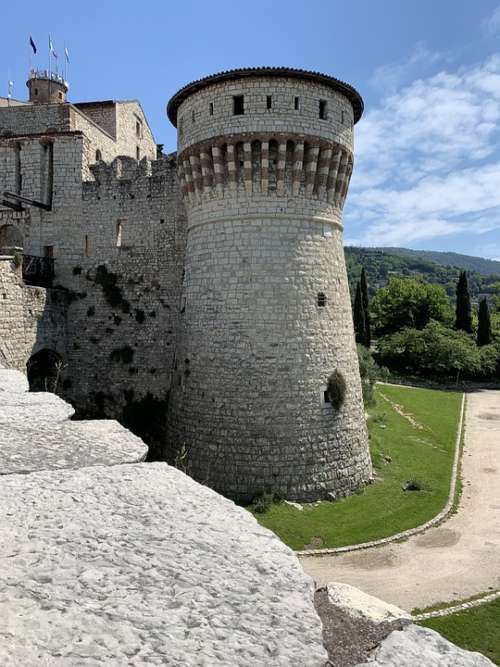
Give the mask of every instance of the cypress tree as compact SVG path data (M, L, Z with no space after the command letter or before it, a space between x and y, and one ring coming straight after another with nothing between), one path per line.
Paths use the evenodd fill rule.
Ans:
M491 326L489 309L486 298L484 298L479 302L478 317L477 346L481 346L491 344Z
M365 270L366 269L362 268L360 281L365 319L365 344L368 349L371 344L371 329L369 309L369 303L368 290Z
M456 292L456 317L455 328L458 330L463 330L468 333L472 333L472 326L471 305L466 272L464 270L460 275L457 285Z
M354 322L354 326L356 337L356 342L366 346L366 323L361 285L358 281L357 285L354 304L354 310L353 314Z

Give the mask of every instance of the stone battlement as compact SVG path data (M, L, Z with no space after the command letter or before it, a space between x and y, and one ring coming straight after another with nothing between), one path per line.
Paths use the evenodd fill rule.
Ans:
M94 183L98 186L111 184L124 181L141 181L148 178L171 178L175 171L177 165L176 162L175 153L157 160L151 160L146 157L139 161L129 156L118 156L109 163L101 160L89 166L89 170L94 180L84 182L84 187L90 183Z

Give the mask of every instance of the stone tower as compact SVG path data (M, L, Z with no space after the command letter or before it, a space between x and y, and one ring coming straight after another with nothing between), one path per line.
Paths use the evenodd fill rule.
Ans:
M69 88L68 84L61 75L45 70L31 70L26 84L29 90L29 101L38 104L54 104L66 102L66 95Z
M178 130L178 173L188 219L188 239L180 310L181 324L170 399L169 442L187 457L189 473L220 492L243 502L261 491L275 492L286 498L305 501L351 493L371 477L371 469L342 240L342 210L353 166L353 126L363 112L362 98L351 86L323 74L285 68L259 68L228 71L186 85L168 102L167 114ZM328 379L334 370L341 371L348 389L341 409L332 407L326 391Z

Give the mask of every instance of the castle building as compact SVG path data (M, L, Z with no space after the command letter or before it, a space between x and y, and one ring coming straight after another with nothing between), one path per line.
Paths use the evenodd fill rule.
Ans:
M22 247L25 279L36 285L37 271L51 287L34 307L31 292L0 263L0 290L5 289L3 326L18 343L7 345L5 336L0 337L0 357L15 368L27 367L33 379L57 358L58 391L75 406L80 416L113 416L144 436L157 456L179 461L194 477L226 495L244 501L266 490L290 499L307 500L344 495L362 486L372 476L342 241L342 211L353 166L353 126L363 112L362 98L351 86L323 74L285 68L256 68L223 72L189 84L171 98L166 112L178 131L177 154L161 156L138 101L67 102L68 83L50 73L33 71L28 82L29 102L0 103L0 245L6 257ZM346 383L342 404L333 405L327 383L335 372ZM11 304L23 302L22 313Z

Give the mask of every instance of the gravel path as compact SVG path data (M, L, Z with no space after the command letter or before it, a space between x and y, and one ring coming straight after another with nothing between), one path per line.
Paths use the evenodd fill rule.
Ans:
M458 512L442 525L402 542L345 554L320 556L301 556L300 560L306 572L314 578L319 587L330 581L345 582L409 611L416 607L424 607L437 603L460 599L500 588L500 390L473 392L467 396L465 443L462 464L463 492Z

